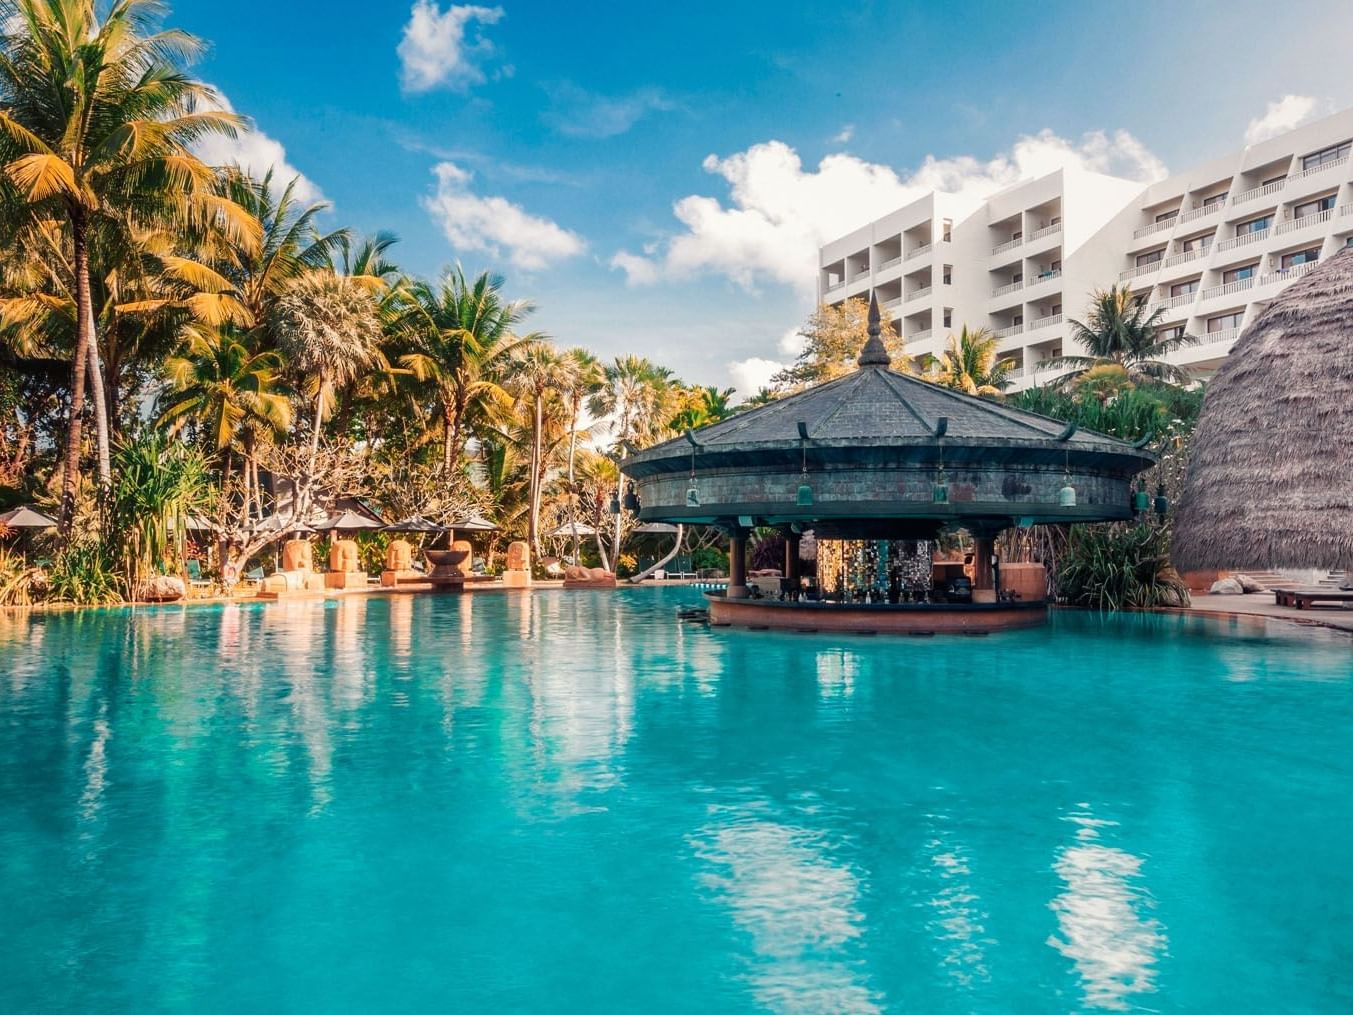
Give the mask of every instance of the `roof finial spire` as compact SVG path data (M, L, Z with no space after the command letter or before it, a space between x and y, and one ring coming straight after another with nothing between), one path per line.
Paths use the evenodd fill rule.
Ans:
M876 295L871 289L868 319L868 333L869 337L860 354L857 361L860 367L877 366L887 368L891 366L891 358L881 337L881 317Z

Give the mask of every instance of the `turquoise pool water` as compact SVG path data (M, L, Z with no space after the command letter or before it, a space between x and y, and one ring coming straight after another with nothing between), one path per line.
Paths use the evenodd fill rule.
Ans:
M1336 1012L1353 1008L1353 642L1310 630L1230 632L1168 618L1059 615L1049 629L981 639L886 640L712 631L673 619L689 590L475 595L58 614L0 624L0 1011L764 1011L1063 1012L1077 1010Z

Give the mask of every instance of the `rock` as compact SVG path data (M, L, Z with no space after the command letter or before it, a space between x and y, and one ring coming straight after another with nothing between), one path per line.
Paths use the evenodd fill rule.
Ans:
M1243 592L1247 594L1254 593L1260 593L1268 591L1266 587L1254 579L1242 574L1236 576L1233 580L1237 581L1240 585Z
M138 601L160 603L177 601L185 598L187 594L186 586L183 580L176 576L156 576L142 581L137 585L135 597Z
M1212 595L1236 595L1243 594L1245 591L1240 581L1235 578L1224 578L1213 583L1209 591Z

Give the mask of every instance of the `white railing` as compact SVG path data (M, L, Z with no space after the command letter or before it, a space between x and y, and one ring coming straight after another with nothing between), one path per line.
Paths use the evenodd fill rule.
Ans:
M1025 283L1021 280L997 287L992 292L992 297L997 297L1012 293L1017 292L1023 289Z
M902 297L898 297L882 302L881 306L886 309L893 309L899 307L903 302Z
M1294 179L1303 179L1326 170L1341 166L1349 162L1349 156L1347 156L1328 161L1316 166L1301 170L1292 177Z
M1063 319L1063 315L1058 314L1034 320L1028 327L1030 331L1035 331L1062 324Z
M1290 219L1279 222L1273 230L1275 234L1281 234L1293 231L1308 226L1326 222L1332 217L1333 209L1326 209L1319 212Z
M1341 206L1340 211L1340 215L1345 215L1353 213L1353 204L1348 204Z
M1239 204L1278 192L1286 185L1286 178L1236 194L1231 204Z
M868 265L865 266L856 271L848 276L848 282L856 282L862 278L866 278L871 273Z
M886 260L880 264L878 270L881 271L900 265L903 261L903 257L899 255L899 256Z
M1033 232L1027 239L1031 242L1062 232L1062 223L1056 223L1047 226Z
M905 255L907 259L912 259L930 253L933 249L933 243L929 243L915 248Z
M1196 299L1198 291L1194 290L1187 293L1173 296L1151 304L1148 308L1148 317L1158 311L1174 309L1181 306L1192 304Z
M1256 280L1254 275L1246 278L1240 279L1218 286L1208 288L1201 290L1200 299L1207 300L1228 295L1253 288Z
M1170 267L1192 261L1206 256L1210 249L1210 245L1177 253L1165 258L1162 263L1166 267Z
M1225 198L1223 195L1223 199L1212 204L1198 207L1184 212L1179 216L1178 220L1181 224L1194 221L1200 218L1216 213L1222 209L1225 204Z
M1173 228L1179 216L1175 215L1168 218L1153 222L1145 226L1140 227L1135 230L1133 235L1134 239L1150 235L1154 233Z
M1023 333L1025 326L1021 323L997 330L994 334L996 338L1002 339L1019 335Z
M930 339L933 334L933 329L928 329L923 331L917 332L908 336L906 340L909 342L922 342Z
M1261 241L1267 238L1271 232L1271 228L1265 228L1240 235L1230 239L1223 240L1216 244L1218 250L1223 251Z
M916 289L909 293L906 298L909 300L916 300L924 298L930 295L933 290L933 286L925 286Z
M1060 278L1062 274L1061 269L1053 269L1048 271L1039 273L1034 277L1026 279L1026 285L1031 287Z
M1189 351L1195 350L1201 347L1208 347L1234 343L1241 333L1241 328L1230 328L1219 331L1205 333L1200 344L1185 349Z
M1257 285L1266 285L1285 282L1305 275L1314 270L1319 262L1314 260L1293 266L1260 277L1257 281Z
M997 255L1010 250L1016 249L1022 245L1024 241L1024 237L1020 237L995 246L992 250L992 255Z
M846 282L843 280L838 282L827 285L824 289L824 293L830 293L845 287Z
M1156 272L1162 267L1163 259L1158 259L1145 263L1137 265L1134 267L1120 272L1119 280L1127 280Z

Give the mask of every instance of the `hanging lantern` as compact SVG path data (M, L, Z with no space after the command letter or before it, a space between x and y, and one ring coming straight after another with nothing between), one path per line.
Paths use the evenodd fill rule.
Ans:
M686 506L689 508L696 508L701 506L698 489L694 483L688 487L686 494Z
M1151 508L1151 499L1146 488L1144 483L1138 487L1133 496L1133 509L1136 514L1141 515L1146 513Z
M803 421L797 421L797 427L800 439L801 455L801 481L796 493L796 505L800 507L808 507L813 505L814 501L813 490L808 480L806 457L806 449L808 437L807 424Z
M937 482L932 489L932 502L936 504L948 504L948 487L946 483L942 482Z
M611 515L619 515L621 512L621 506L620 501L617 495L613 493L610 499L608 508Z
M797 489L796 500L796 505L800 507L808 507L813 505L814 501L813 488L805 481L800 484Z
M1164 483L1160 483L1157 488L1156 495L1154 501L1154 509L1159 519L1163 521L1168 513L1169 503Z
M1069 482L1061 488L1058 495L1058 502L1060 507L1075 507L1077 503L1077 496L1075 488Z
M624 510L632 514L637 514L640 509L640 502L632 483L627 486L623 502L623 506Z

